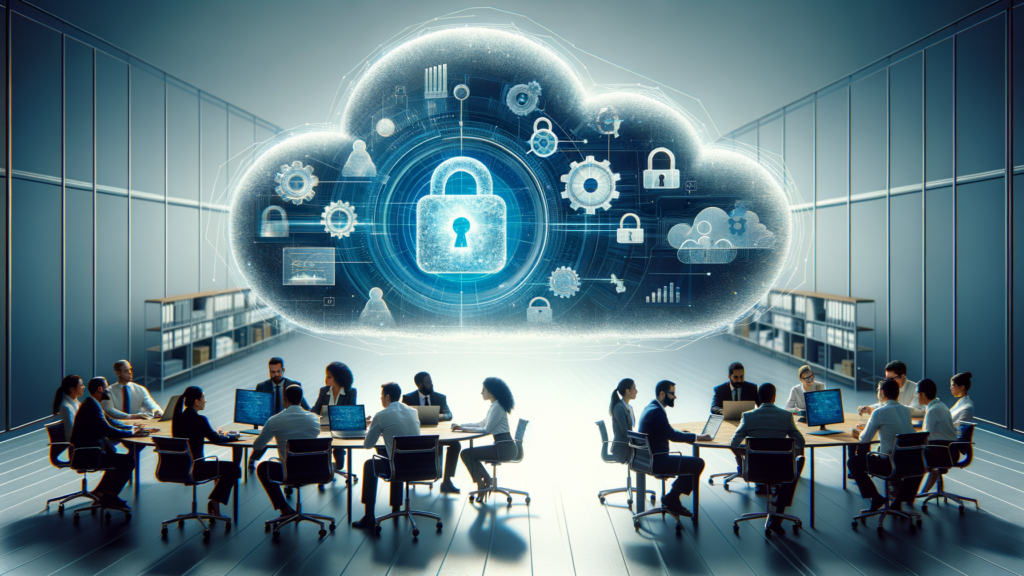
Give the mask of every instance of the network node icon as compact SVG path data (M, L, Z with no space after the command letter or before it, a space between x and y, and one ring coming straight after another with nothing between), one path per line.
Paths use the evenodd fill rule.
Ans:
M301 161L293 161L291 165L281 165L280 172L275 175L275 180L278 184L274 191L285 201L290 201L296 205L301 205L303 201L311 200L315 193L314 188L319 182L318 178L312 175L313 167L309 165L304 166Z
M331 236L340 239L349 236L354 230L357 223L357 215L354 209L349 203L342 201L333 202L324 209L320 223Z
M587 214L595 214L598 207L607 210L611 208L611 200L618 198L620 194L616 189L616 182L620 180L620 175L611 171L609 160L598 161L592 156L587 156L583 162L572 162L570 166L570 172L561 176L560 180L566 184L565 189L561 194L562 198L570 200L570 207L575 210L584 209Z
M562 298L569 298L575 295L580 289L580 278L576 271L566 266L562 266L553 271L549 278L549 287L555 296Z
M537 82L533 81L528 84L519 84L512 87L506 95L506 104L513 113L519 116L525 116L536 110L542 90L541 86Z
M396 127L393 121L388 118L383 118L378 121L375 127L376 132L382 137L389 137L395 133Z

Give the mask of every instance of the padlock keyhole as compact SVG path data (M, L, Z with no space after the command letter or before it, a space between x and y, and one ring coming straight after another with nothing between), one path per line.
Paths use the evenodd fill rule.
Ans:
M471 226L470 221L464 217L458 217L453 223L452 227L457 236L454 245L455 248L464 248L468 247L466 236Z
M662 174L660 175L659 176L659 187L664 187L665 185L665 176L666 175Z

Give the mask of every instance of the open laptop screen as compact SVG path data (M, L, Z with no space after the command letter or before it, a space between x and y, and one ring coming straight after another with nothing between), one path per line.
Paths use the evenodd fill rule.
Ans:
M362 431L366 429L365 414L363 405L332 405L327 407L331 432L352 431Z

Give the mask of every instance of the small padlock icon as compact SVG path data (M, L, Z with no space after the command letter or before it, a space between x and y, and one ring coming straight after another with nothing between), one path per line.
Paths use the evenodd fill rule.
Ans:
M260 237L267 238L280 238L289 236L289 225L286 213L281 207L273 205L268 207L262 212L261 223ZM280 220L271 220L270 217L271 212L275 212L280 214Z
M546 118L540 117L535 120L534 127L534 131L529 141L531 151L539 157L545 158L550 156L556 152L558 147L558 139L552 130L552 124L550 120ZM545 122L548 128L539 128L540 122Z
M527 309L527 321L530 323L539 323L548 324L553 322L553 315L550 303L545 297L535 297L529 302ZM544 306L533 306L536 301L543 301Z
M678 189L680 185L680 175L679 171L676 167L674 154L668 148L660 147L651 151L648 158L648 167L643 173L645 189ZM653 163L654 156L659 153L665 153L669 158L670 162L668 170L654 170Z
M644 241L644 232L640 225L640 219L635 213L626 213L620 220L620 227L617 231L617 242L621 244L642 244ZM636 228L626 228L624 225L625 219L631 217L636 221Z

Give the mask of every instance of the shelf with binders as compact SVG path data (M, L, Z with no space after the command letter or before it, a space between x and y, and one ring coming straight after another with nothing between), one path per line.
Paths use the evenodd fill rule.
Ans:
M762 349L786 358L794 364L808 364L827 380L831 379L857 387L860 381L874 387L875 308L873 300L810 292L772 290L748 317L733 325L730 336L751 343Z
M218 362L228 361L238 353L250 351L289 332L289 326L246 289L232 289L147 300L145 304L147 356L145 378L146 386L157 386L161 389L172 380L192 377L199 369L215 367Z

